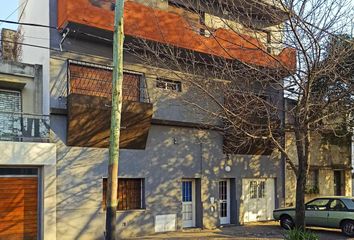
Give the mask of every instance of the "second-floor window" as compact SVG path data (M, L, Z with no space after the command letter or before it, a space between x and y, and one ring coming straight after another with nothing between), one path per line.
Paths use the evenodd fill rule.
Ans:
M21 92L19 91L4 90L0 90L0 140L13 140L13 136L21 129L19 123L20 125L20 119L18 114L22 111L22 107Z
M21 106L21 93L20 91L2 90L0 88L0 111L3 112L13 112L17 113L21 112L22 107Z
M319 170L317 169L315 170L310 170L307 177L306 182L305 192L308 194L318 194L319 192Z
M181 92L182 90L182 86L181 82L177 81L168 80L166 79L158 78L156 81L156 87L162 89L178 92Z

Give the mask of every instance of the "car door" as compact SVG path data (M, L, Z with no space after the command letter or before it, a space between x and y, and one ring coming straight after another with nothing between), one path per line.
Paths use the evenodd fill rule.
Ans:
M331 227L336 228L340 227L340 222L344 217L346 211L348 211L348 210L344 203L339 199L334 199L330 202L329 206L328 217L328 227Z
M321 198L319 199L315 199L306 204L305 209L306 207L305 215L305 219L306 225L311 226L318 226L325 227L329 224L327 222L328 212L328 207L331 199L325 198Z

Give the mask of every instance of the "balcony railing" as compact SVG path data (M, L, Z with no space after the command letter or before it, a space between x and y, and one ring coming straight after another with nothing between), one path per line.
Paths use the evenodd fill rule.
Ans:
M111 99L112 91L112 86L113 68L110 66L95 64L79 61L69 60L68 65L68 79L67 94L79 94L104 98ZM124 71L123 76L122 97L124 101L129 101L145 103L150 103L150 100L147 89L147 84L143 74L128 71Z
M9 112L0 112L0 140L3 141L28 142L49 142L50 126L50 120L49 116L45 115L39 115L23 113Z

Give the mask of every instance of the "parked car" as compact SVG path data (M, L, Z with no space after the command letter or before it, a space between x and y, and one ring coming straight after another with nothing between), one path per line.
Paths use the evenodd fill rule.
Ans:
M312 200L305 204L305 220L306 226L313 226L329 228L336 228L341 229L344 234L353 238L354 234L354 198L350 197L320 197ZM273 211L273 215L275 220L279 220L281 226L285 229L290 229L294 228L295 216L295 208L281 208Z

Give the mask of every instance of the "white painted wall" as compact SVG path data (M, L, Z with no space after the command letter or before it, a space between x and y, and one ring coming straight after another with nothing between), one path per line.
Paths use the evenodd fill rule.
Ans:
M41 235L40 239L47 240L56 240L56 145L49 143L36 143L14 142L10 142L0 141L0 153L1 151L0 165L5 166L40 166L43 170L43 184L42 191L43 193L42 215L40 219L41 229Z
M41 64L43 67L43 114L49 114L49 69L49 64L50 52L48 49L44 49L28 46L22 46L22 62L26 63L35 64ZM49 26L49 0L20 0L19 3L21 7L19 10L19 22L33 23L38 24ZM49 40L49 28L36 27L30 26L25 26L23 25L19 27L23 36L23 43L28 44L37 45L49 48L50 41Z

